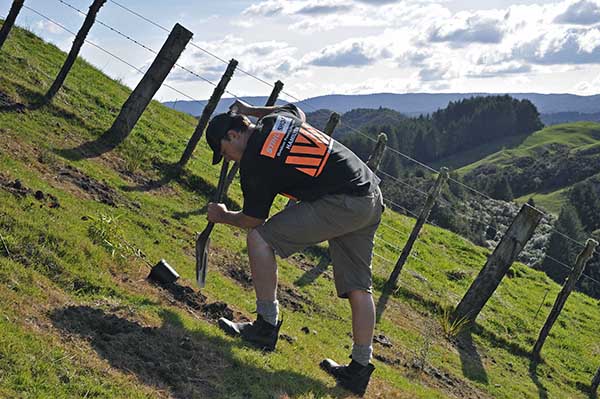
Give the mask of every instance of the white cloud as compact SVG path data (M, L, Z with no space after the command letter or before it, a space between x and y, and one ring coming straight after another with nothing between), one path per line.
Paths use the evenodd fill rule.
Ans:
M439 60L430 63L424 66L419 72L419 76L422 81L447 81L458 78L460 75L454 67L451 62L447 61L443 61Z
M252 15L263 16L268 17L277 15L283 13L286 8L286 1L280 0L270 0L266 1L263 1L257 4L252 5L242 12L243 15Z
M279 18L289 18L289 30L310 33L328 31L339 28L364 27L402 27L435 19L441 13L446 15L449 11L438 4L431 4L427 1L359 1L351 2L347 0L267 0L252 5L243 11L244 21L236 21L236 25L251 26L259 26L262 18L268 19Z
M318 52L308 54L304 59L305 63L317 66L338 67L356 67L374 64L379 60L392 57L391 52L384 47L380 47L375 43L369 40L351 39L338 44L326 47Z
M496 15L487 15L480 13L463 12L457 14L446 20L440 21L432 26L429 31L429 39L434 42L450 42L454 44L461 45L472 43L486 43L493 44L501 42L504 34L503 19Z
M230 35L221 40L212 42L198 43L198 47L203 48L214 54L219 54L221 58L228 60L235 57L240 63L238 67L251 74L256 75L262 78L270 79L293 75L302 69L301 64L294 55L297 49L284 42L278 41L269 41L248 43L240 37ZM220 79L226 68L224 63L210 56L195 47L191 47L182 56L179 63L201 76L214 82ZM193 81L199 78L181 69L177 68L170 75L170 80L181 81ZM248 77L238 71L236 76Z
M466 74L467 77L482 78L488 78L506 75L511 75L529 73L532 71L532 67L528 64L512 61L508 62L503 62L491 65L476 66Z
M570 4L569 4L566 10L555 18L556 23L570 24L591 25L600 22L600 6L596 1L580 0Z
M580 82L575 88L576 92L585 95L592 95L597 94L600 90L600 74L594 78L590 80L584 80Z
M537 64L544 64L548 65L559 64L593 64L600 63L600 42L595 40L600 37L600 32L598 28L584 29L555 29L551 31L543 32L540 35L520 44L513 49L512 56L514 58Z
M53 23L49 21L43 20L39 20L35 25L35 26L38 30L52 34L58 34L66 32L60 27Z

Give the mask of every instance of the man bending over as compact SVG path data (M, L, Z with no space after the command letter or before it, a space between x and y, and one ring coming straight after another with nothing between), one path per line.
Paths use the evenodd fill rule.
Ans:
M231 107L238 107L238 114L220 114L211 119L206 132L206 138L213 152L213 164L217 164L223 158L240 163L240 179L244 200L243 211L232 212L223 204L209 203L208 208L208 220L215 223L224 223L247 229L247 245L252 277L256 295L257 320L247 323L236 323L224 318L219 320L219 326L229 334L238 336L263 350L275 350L280 327L277 293L277 267L275 255L285 258L306 247L328 240L335 284L338 297L349 299L352 313L353 344L350 365L342 366L329 359L322 361L321 367L336 378L339 384L357 394L364 394L374 367L371 363L373 333L375 321L375 309L372 297L372 280L371 265L375 232L380 222L383 206L382 196L378 185L381 180L354 153L335 140L307 124L304 113L292 104L279 107L254 107L238 100ZM293 199L295 203L269 218L269 212L277 193ZM259 118L253 125L245 115Z

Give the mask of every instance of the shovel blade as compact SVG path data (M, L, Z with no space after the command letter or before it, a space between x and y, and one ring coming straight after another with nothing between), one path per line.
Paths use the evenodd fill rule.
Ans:
M198 238L196 242L196 278L197 284L199 288L204 288L206 283L206 275L207 269L208 253L210 242L210 238L206 235L201 234Z

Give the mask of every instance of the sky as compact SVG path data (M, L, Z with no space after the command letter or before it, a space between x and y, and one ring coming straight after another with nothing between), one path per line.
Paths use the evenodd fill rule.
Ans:
M165 83L178 91L163 86L155 96L159 101L207 99L215 88L197 75L216 84L227 66L222 60L238 59L240 69L267 82L283 81L286 92L299 99L329 94L487 92L491 93L526 92L590 95L600 93L600 0L531 1L527 0L317 0L234 0L206 1L108 0L99 13L88 39L144 72L152 63L154 54L102 25L100 21L156 51L160 49L175 23L179 23L194 33L193 45L189 43L177 63L190 71L175 66ZM93 0L26 0L24 4L76 33L85 17L64 3L86 12ZM86 43L80 55L110 76L134 88L142 76L139 71ZM74 36L28 9L23 7L16 24L27 28L66 51L70 49ZM271 90L266 84L237 70L227 89L235 96L267 96ZM12 5L12 0L0 0L0 16L4 17ZM163 27L166 31L127 11L124 6Z

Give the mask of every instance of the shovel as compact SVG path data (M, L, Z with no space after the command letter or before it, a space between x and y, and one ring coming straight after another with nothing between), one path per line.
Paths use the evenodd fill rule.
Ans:
M214 222L209 222L203 231L198 236L196 242L196 274L197 284L199 288L205 288L207 266L208 254L210 239L209 237L214 227ZM220 203L227 177L229 163L224 158L223 161L218 184L216 193L213 202L216 203Z

